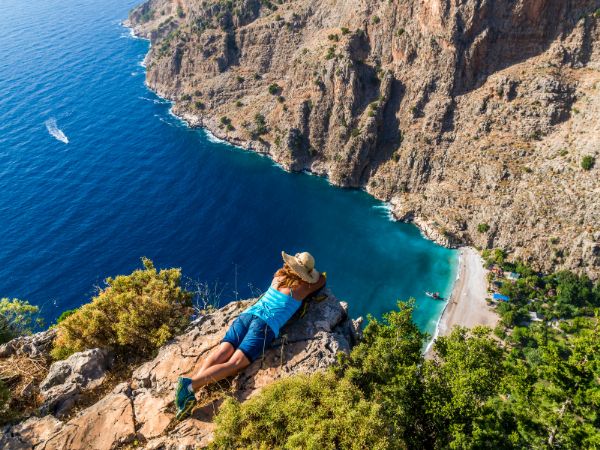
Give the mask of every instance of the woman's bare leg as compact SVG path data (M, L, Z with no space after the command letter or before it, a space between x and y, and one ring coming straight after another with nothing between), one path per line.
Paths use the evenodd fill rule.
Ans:
M192 388L195 391L208 384L216 382L236 374L251 364L250 362L244 354L240 350L236 350L230 358L226 362L213 365L199 372L196 376L192 378Z
M205 358L197 374L198 377L203 371L212 366L223 363L229 360L234 353L235 349L231 343L227 342L223 342Z

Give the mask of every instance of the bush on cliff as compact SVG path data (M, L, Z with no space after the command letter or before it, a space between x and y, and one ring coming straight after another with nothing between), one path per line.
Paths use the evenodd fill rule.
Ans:
M411 317L413 303L399 303L400 310L386 314L381 322L372 318L364 331L364 339L352 352L350 356L342 357L338 366L327 373L292 377L271 385L254 398L242 404L230 399L224 404L216 418L215 448L257 448L324 449L405 448L407 442L422 443L421 439L427 434L422 424L422 392L420 388L419 367L423 360L421 353L423 335L413 323Z
M378 405L365 399L359 389L347 380L339 380L331 373L319 373L308 376L301 375L282 380L264 389L261 394L241 404L229 398L221 408L216 420L217 426L213 448L247 448L332 449L382 449L389 448L387 429Z
M385 315L382 321L370 320L361 343L332 370L325 374L289 378L273 385L242 405L229 399L217 416L215 448L307 448L466 449L495 448L510 449L533 448L596 448L600 443L600 430L597 426L600 391L597 380L600 376L600 312L594 317L579 317L570 324L570 336L543 323L513 329L503 344L492 337L490 328L480 327L470 330L458 327L449 335L436 339L431 357L425 360L421 354L424 336L412 321L412 305L400 303L398 310Z
M40 320L36 318L39 312L39 308L30 304L26 301L15 299L2 298L0 301L0 345L20 336L31 334L35 325L41 325Z
M143 258L144 269L135 271L130 275L106 279L107 286L89 303L76 310L57 325L58 332L51 355L56 359L63 359L76 352L95 347L111 347L119 353L133 352L141 357L149 355L173 336L182 331L188 323L191 312L191 295L180 288L181 274L179 269L157 270L151 261Z

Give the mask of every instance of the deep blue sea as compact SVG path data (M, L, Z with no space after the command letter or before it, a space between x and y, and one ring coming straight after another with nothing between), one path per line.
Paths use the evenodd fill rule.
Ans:
M280 251L295 252L308 249L316 257L318 269L328 271L329 285L338 297L349 302L352 315L380 314L395 307L397 299L417 298L416 320L422 328L432 333L443 305L424 296L425 289L448 294L455 277L457 253L425 240L414 226L392 222L384 205L360 191L344 190L330 186L326 180L305 174L288 174L265 158L210 139L203 130L191 130L169 113L170 105L145 88L142 62L149 43L132 37L119 23L139 0L1 0L0 23L0 297L18 297L40 306L48 325L64 310L88 302L107 276L129 273L139 266L142 255L151 258L158 267L181 267L186 279L219 284L223 302L252 295L252 288L264 290L281 262Z

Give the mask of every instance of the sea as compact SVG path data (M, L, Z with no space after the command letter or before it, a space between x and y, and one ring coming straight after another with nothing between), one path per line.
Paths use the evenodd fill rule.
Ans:
M387 206L361 191L336 188L325 179L303 173L287 173L267 158L221 142L202 129L192 129L170 113L171 104L146 88L143 60L150 43L134 37L121 23L139 0L2 0L0 19L0 297L25 299L39 307L47 326L53 323L61 312L85 304L104 286L106 277L127 274L141 267L141 257L148 257L160 268L181 267L186 287L210 293L220 304L253 296L267 289L274 271L282 264L280 252L309 251L315 256L318 270L327 271L329 287L338 298L348 302L351 316L379 316L395 308L398 300L416 299L415 321L422 330L433 333L445 302L428 299L424 291L437 291L448 298L456 275L459 254L425 239L415 226L394 221Z

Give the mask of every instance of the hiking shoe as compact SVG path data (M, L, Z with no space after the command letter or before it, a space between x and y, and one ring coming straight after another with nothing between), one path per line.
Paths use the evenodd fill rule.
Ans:
M190 391L188 387L191 385L192 380L189 378L179 377L176 392L176 397L175 401L177 409L176 418L177 420L181 420L189 415L196 403L196 399L194 393Z

